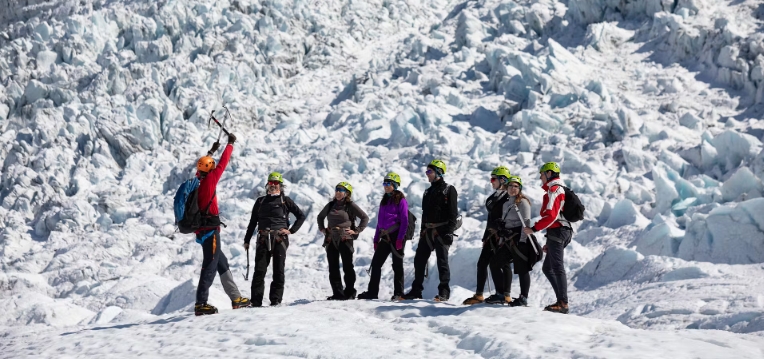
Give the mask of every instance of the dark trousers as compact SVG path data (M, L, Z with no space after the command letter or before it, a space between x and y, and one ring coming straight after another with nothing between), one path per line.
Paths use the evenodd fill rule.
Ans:
M479 256L477 264L477 284L476 293L483 294L488 275L488 268L492 258L493 258L494 254L493 250L488 242L484 242L484 245ZM493 280L495 285L497 278L494 276ZM490 238L485 240L491 240Z
M255 260L255 266L251 288L253 306L261 306L264 294L264 280L272 256L273 258L273 279L270 286L269 298L272 305L281 303L283 297L285 278L285 264L286 252L289 244L287 236L283 238L280 242L274 242L271 251L268 251L266 243L262 242L258 240L256 249Z
M415 271L415 278L412 284L411 293L421 294L424 288L423 284L428 261L434 246L437 259L437 264L440 282L438 288L440 295L450 295L450 272L448 260L448 254L449 246L444 244L434 230L429 229L424 232L425 236L431 236L432 247L428 244L427 239L421 236L419 242L416 252L414 261Z
M370 280L367 292L373 295L378 295L381 276L381 268L392 253L392 264L394 275L394 295L403 296L404 277L403 264L404 251L405 247L400 250L395 249L391 243L385 240L380 240L374 253L371 264ZM397 238L397 233L390 235L390 238Z
M543 272L551 284L559 302L568 303L567 290L567 282L566 273L564 265L564 248L570 241L572 237L572 229L565 227L561 227L547 230L547 240L546 242L547 250L542 267Z
M332 289L334 295L344 295L344 293L354 290L354 286L356 279L356 274L354 269L353 258L354 251L352 245L352 241L340 242L338 247L331 242L327 244L326 249L327 259L329 267L329 279ZM343 289L343 284L340 272L340 259L341 257L344 276L345 287L347 290Z
M226 256L222 252L221 244L219 235L219 231L215 230L213 234L207 238L202 244L203 256L202 268L200 277L197 288L196 301L197 304L202 304L207 302L209 295L209 289L213 282L217 273L223 274L230 270ZM201 238L205 233L197 234L197 238Z
M500 295L509 296L512 279L512 270L511 266L512 258L510 251L510 247L508 243L496 248L496 252L490 262L490 268L496 288L496 294Z

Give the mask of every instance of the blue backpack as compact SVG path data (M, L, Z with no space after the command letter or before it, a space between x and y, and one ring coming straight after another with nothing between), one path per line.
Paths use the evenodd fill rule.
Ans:
M214 199L215 195L208 205L204 212L200 211L198 203L198 189L200 182L198 178L194 178L185 181L180 186L174 198L174 211L176 224L180 232L185 234L194 233L202 227L206 216L202 215L208 211Z

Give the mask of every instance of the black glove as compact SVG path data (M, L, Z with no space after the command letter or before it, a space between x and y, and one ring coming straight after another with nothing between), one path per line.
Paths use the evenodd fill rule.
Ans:
M442 237L442 240L443 244L449 246L453 244L454 240L454 235L452 234L447 234Z
M209 155L211 155L213 154L219 149L220 145L219 141L215 141L217 142L213 143L212 147L208 152Z
M228 135L228 144L229 144L233 145L236 140L236 136L234 134L230 133Z

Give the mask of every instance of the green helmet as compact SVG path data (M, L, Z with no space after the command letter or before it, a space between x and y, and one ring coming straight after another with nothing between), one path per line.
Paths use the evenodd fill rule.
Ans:
M491 173L492 176L502 176L507 178L511 178L511 174L508 168L504 166L499 166L494 169Z
M279 183L283 183L283 177L280 173L276 172L273 172L269 174L268 179L269 183L271 181L278 181Z
M513 175L509 177L509 183L517 183L520 185L520 189L524 188L523 187L523 183L521 177Z
M436 159L432 160L428 166L436 169L440 171L439 175L442 175L446 173L446 164L442 160Z
M561 173L561 170L559 165L555 162L548 162L541 166L540 170L538 172L543 173L547 171L551 171L555 173Z
M397 173L391 172L389 172L384 178L384 180L388 180L397 183L397 184L399 187L401 183L401 179L400 177Z
M351 193L353 192L353 188L351 184L343 181L344 182L341 182L336 185L336 188L340 187L345 189L349 192Z

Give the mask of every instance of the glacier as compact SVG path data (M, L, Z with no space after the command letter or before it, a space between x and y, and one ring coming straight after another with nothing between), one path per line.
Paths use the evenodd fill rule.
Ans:
M461 349L490 356L503 356L505 337L467 331L464 316L490 323L497 315L495 309L471 310L423 305L374 308L365 303L317 308L329 289L322 239L314 220L339 180L353 183L357 203L368 212L374 229L382 176L390 170L399 173L413 213L421 217L421 195L428 185L422 169L433 157L444 158L450 170L445 179L459 190L459 210L466 220L451 254L453 304L472 294L492 168L503 164L522 177L536 215L543 195L536 169L545 161L560 161L565 181L588 207L566 255L572 311L580 320L543 317L551 323L608 327L622 335L655 337L667 330L704 343L719 335L752 350L738 356L760 357L764 330L764 199L764 37L761 4L755 1L665 0L422 0L308 0L12 1L0 12L0 304L0 335L13 337L11 349L21 353L36 333L55 342L57 333L88 333L99 326L110 326L104 341L121 325L141 337L141 328L192 330L198 319L188 318L202 255L194 240L175 232L171 200L179 184L193 175L194 163L216 139L217 131L206 123L211 111L231 110L230 128L238 137L231 163L217 189L224 222L222 242L238 284L246 294L249 286L239 275L247 267L242 243L250 210L270 171L283 172L288 193L309 217L288 251L284 313L263 313L272 323L315 312L339 318L351 309L420 332L418 319L394 319L401 315L433 317L434 338L458 336ZM364 288L373 250L368 232L356 243L357 288ZM532 273L530 307L543 307L555 297L538 267ZM295 343L278 334L261 333L247 345ZM217 282L211 290L211 303L226 308L228 300ZM228 311L220 314L243 329L260 314L238 318ZM413 278L413 242L406 246L406 284ZM425 281L425 295L435 295L437 279ZM581 349L545 353L565 358ZM393 273L386 267L382 282L389 282ZM392 289L383 285L379 297L389 296ZM510 327L509 316L493 326ZM693 331L684 329L714 329L733 333ZM333 348L330 356L343 356L342 348ZM537 320L523 311L522 320Z

